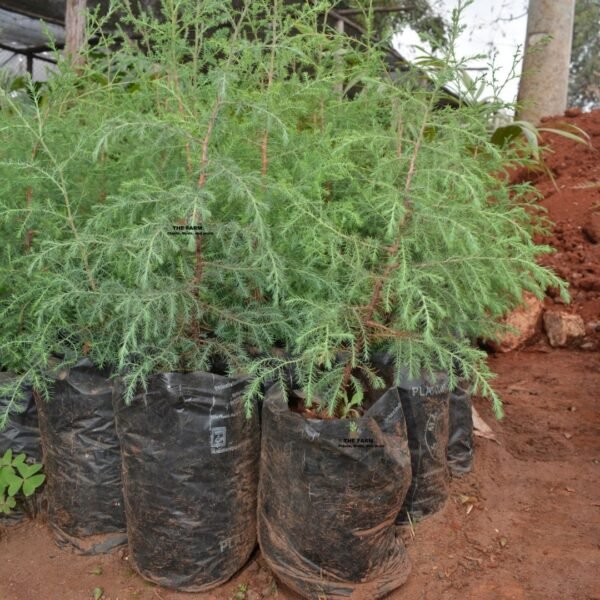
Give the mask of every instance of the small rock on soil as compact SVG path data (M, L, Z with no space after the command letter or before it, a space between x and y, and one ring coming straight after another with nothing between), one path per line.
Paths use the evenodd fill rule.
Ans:
M549 342L552 347L563 347L580 340L585 336L586 332L585 323L580 315L556 311L548 311L544 313L543 319L545 329Z
M594 212L590 215L588 223L585 224L583 228L583 232L592 243L600 243L600 212Z
M498 342L492 344L493 349L500 352L509 352L521 347L531 340L538 331L538 327L543 309L543 303L531 293L526 292L523 297L524 305L516 309L502 320L503 324L515 329L517 332L507 331Z

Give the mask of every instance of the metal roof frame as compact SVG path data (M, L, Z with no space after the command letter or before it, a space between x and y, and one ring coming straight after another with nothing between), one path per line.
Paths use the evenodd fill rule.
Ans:
M47 41L43 35L42 20L50 33L55 36L59 49L64 45L64 27L66 7L66 0L0 0L0 48L9 49L27 54L31 52L38 53L37 48L48 50ZM360 25L349 17L357 12L343 7L333 10L329 11L328 16L333 20L343 22L347 28L360 35L368 34ZM88 8L94 8L99 6L103 9L108 8L109 0L88 0ZM390 47L390 53L396 60L405 61L395 49ZM36 42L27 44L28 40Z
M27 70L32 73L34 59L54 63L51 57L39 55L52 49L48 46L47 32L54 36L56 48L60 49L64 48L65 34L64 27L66 7L66 0L0 0L0 50L21 54L27 57ZM350 17L358 11L346 8L343 4L328 12L327 17L337 23L342 23L349 35L358 37L368 35L364 29ZM409 62L390 45L388 55L388 65L401 71L409 68ZM88 8L95 8L99 6L106 11L110 0L88 0ZM146 0L147 5L156 5L158 0ZM445 90L452 96L459 100L455 93ZM387 12L397 9L381 9Z

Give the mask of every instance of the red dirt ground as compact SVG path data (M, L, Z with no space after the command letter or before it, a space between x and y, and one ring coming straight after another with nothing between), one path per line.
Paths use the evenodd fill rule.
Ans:
M600 354L592 351L600 346L600 274L600 244L592 242L584 231L594 211L600 212L600 112L555 120L543 124L551 126L558 121L572 122L590 133L593 148L549 135L547 141L556 151L545 158L552 176L529 174L546 198L542 202L557 225L548 241L560 252L546 260L570 282L574 303L564 306L550 296L545 305L583 315L588 330L583 349L550 349L542 337L532 348L490 357L491 368L499 375L495 386L505 402L506 419L496 422L486 401L475 399L479 412L496 433L497 441L477 438L474 472L452 482L450 499L443 511L413 528L401 528L414 569L405 586L389 597L396 600L600 600ZM86 600L94 597L94 588L102 588L104 600L259 600L263 598L295 600L299 597L276 584L257 552L247 567L228 584L207 594L177 594L144 582L130 568L124 551L106 557L81 557L56 548L43 522L32 522L0 533L0 600Z

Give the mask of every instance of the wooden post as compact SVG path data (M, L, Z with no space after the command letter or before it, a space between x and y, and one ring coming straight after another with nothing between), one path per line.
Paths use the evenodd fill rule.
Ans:
M341 19L337 19L335 25L335 30L341 34L345 33L345 22ZM337 53L335 60L337 65L339 65L339 70L342 71L343 69L343 57L341 54ZM342 82L341 82L335 86L336 91L342 96L344 87Z
M518 100L523 105L518 117L531 122L537 125L543 116L562 114L567 107L568 83L574 20L575 0L529 0L527 31L523 69L519 90ZM550 36L551 40L545 45L535 47L537 43Z
M85 24L86 26L85 13L87 0L66 0L65 29L65 50L68 60L71 60L75 65L84 63L80 52L85 42Z
M30 52L26 54L26 69L29 75L33 78L33 56Z

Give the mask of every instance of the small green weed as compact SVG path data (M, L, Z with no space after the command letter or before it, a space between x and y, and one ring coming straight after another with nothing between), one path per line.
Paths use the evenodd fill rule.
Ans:
M25 454L21 453L14 457L12 449L8 449L4 454L0 460L0 513L10 514L17 504L17 500L21 494L26 497L31 496L45 482L45 475L41 474L42 465L38 463L27 464Z

